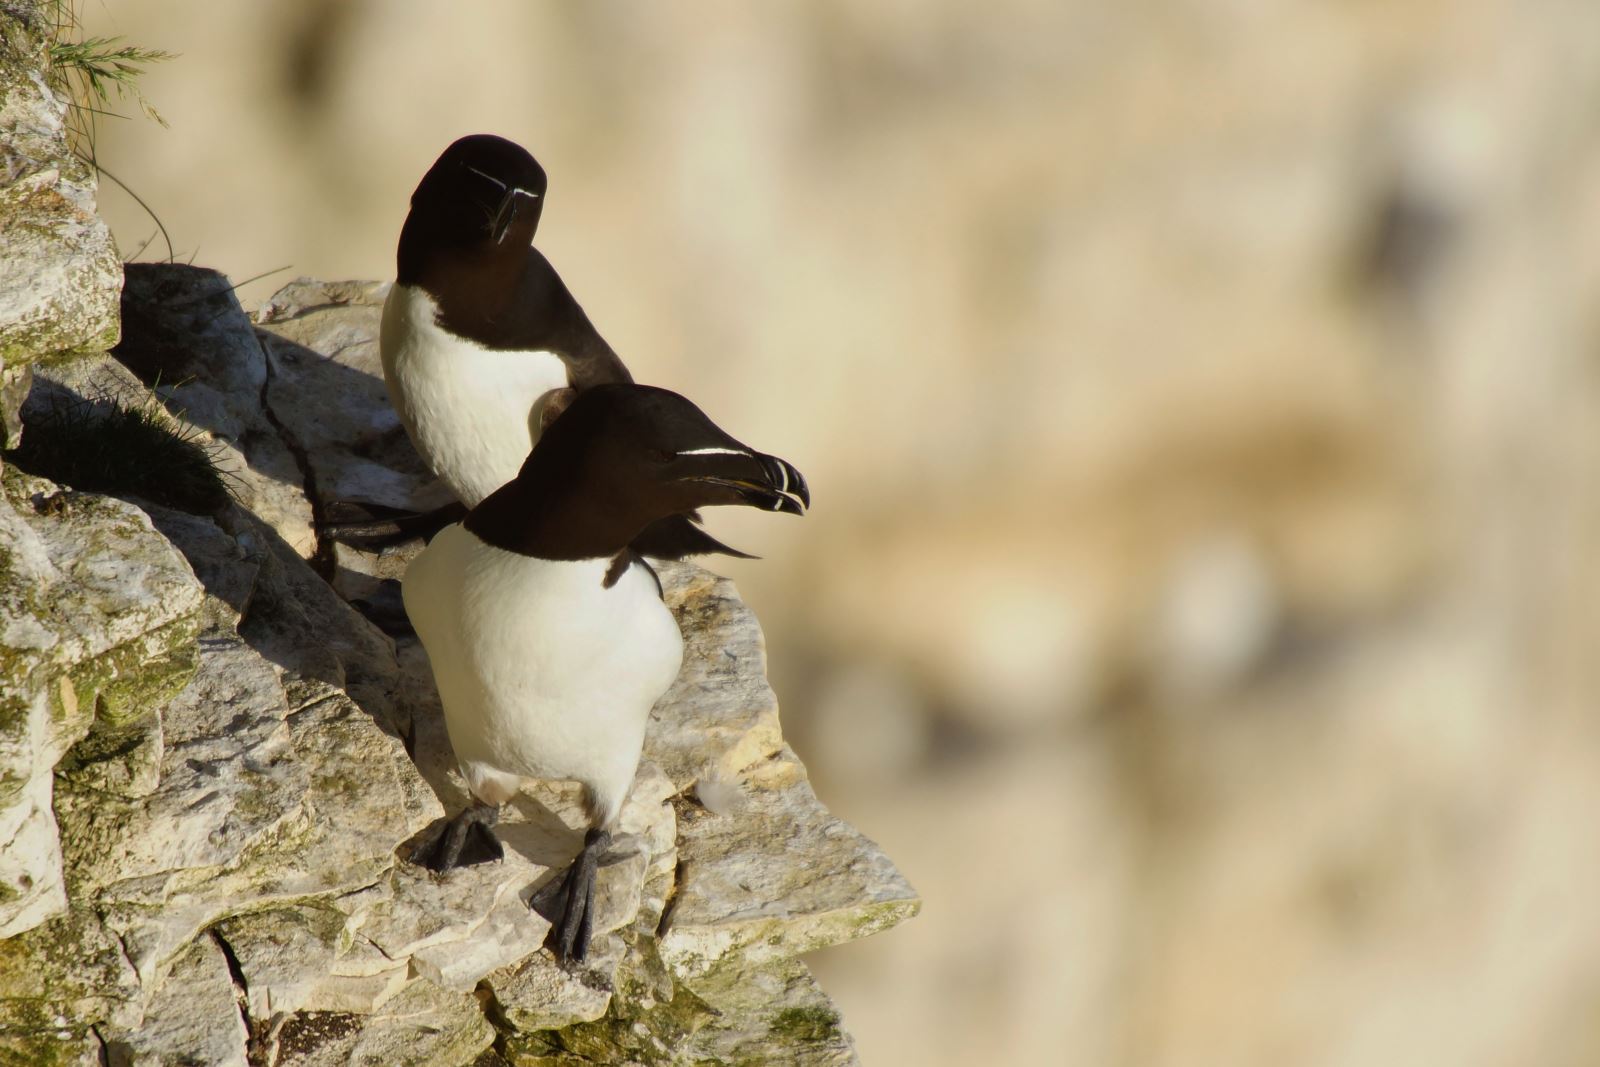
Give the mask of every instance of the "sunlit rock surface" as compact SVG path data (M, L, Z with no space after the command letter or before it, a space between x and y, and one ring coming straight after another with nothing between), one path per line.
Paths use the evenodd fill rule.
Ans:
M272 369L233 294L229 280L220 273L167 264L128 264L123 304L123 332L115 355L167 401L171 408L210 436L219 466L228 473L233 492L240 505L270 526L296 552L309 556L315 548L312 507L306 497L302 464L278 430L263 398Z
M597 884L595 938L585 966L563 969L544 948L560 872L582 844L578 794L568 785L532 782L499 822L506 859L437 877L408 861L465 799L423 651L393 615L394 579L415 549L376 556L321 544L309 519L340 505L412 506L440 499L395 421L375 370L376 286L297 282L252 326L213 272L162 265L132 272L124 312L138 324L116 355L40 369L30 410L91 393L106 403L154 403L151 386L236 481L236 500L211 513L71 492L61 507L35 505L56 486L8 469L6 504L31 589L60 585L47 610L18 601L6 646L33 655L31 717L10 758L33 773L10 791L17 829L0 849L0 871L38 868L12 908L20 935L0 943L0 1055L100 1056L113 1063L156 1064L183 1053L216 1064L467 1064L482 1055L513 1063L603 1061L852 1063L853 1051L836 1012L794 956L875 932L915 914L918 898L874 844L825 812L782 738L759 625L728 582L687 563L660 567L667 600L686 634L684 673L653 713L643 761ZM142 704L69 667L126 648L111 674L140 680ZM715 810L697 800L701 781L716 782ZM118 746L89 744L113 718ZM84 623L48 624L89 613L106 634ZM341 598L340 587L393 636Z
M151 90L174 128L108 121L100 147L183 242L240 279L286 263L329 277L383 277L409 193L442 146L467 129L506 132L538 154L552 181L538 243L640 379L679 387L735 432L798 462L818 491L805 522L716 514L716 530L768 557L734 571L772 642L785 731L827 804L881 840L931 903L915 924L809 960L874 1067L970 1064L1573 1067L1600 1063L1600 925L1586 889L1600 877L1591 813L1599 799L1600 386L1600 124L1594 120L1600 5L1586 0L1371 3L807 3L718 6L714 32L673 5L483 2L471 21L447 5L341 5L285 0L281 4L84 4L99 30L185 52ZM152 227L129 201L121 230L135 247ZM408 121L373 122L378 96Z
M70 351L102 349L116 342L121 266L108 229L95 210L96 179L89 165L74 155L67 142L67 103L48 86L45 74L50 22L57 16L51 6L24 0L0 10L0 363L22 365Z
M75 487L50 480L44 452L7 454L0 484L0 1064L434 1065L587 1061L847 1063L854 1057L836 1013L793 955L867 934L914 914L918 899L878 849L822 810L782 740L759 627L729 583L687 564L662 567L668 602L686 633L685 673L654 712L644 758L598 881L592 953L582 968L559 967L545 948L560 873L582 841L576 793L557 783L531 785L500 823L506 858L439 877L409 862L464 798L424 653L405 627L395 585L415 547L374 556L325 542L319 528L341 508L427 508L449 499L413 453L383 390L375 340L383 285L300 281L287 287L251 322L220 273L168 264L121 269L95 208L93 177L66 149L63 103L45 88L40 14L13 4L0 23L0 442L9 448L68 411ZM131 481L94 449L110 418L145 411L153 434L187 438L229 487L226 499L167 493L178 473L152 458ZM701 782L714 782L719 803L700 805Z
M123 501L72 492L7 466L0 479L0 631L0 843L0 937L19 933L66 909L52 769L100 724L142 722L151 732L160 729L159 705L194 671L192 646L203 592L182 555L153 528L148 515Z

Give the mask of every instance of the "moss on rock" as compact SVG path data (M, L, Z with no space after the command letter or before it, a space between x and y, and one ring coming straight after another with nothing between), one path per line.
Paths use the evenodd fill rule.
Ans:
M156 786L161 752L159 711L193 678L198 662L198 617L189 615L159 628L72 670L57 690L56 702L64 703L69 692L78 706L92 708L93 724L56 767L58 777L95 789L135 796L144 795Z
M575 1067L582 1064L627 1062L645 1065L674 1063L685 1040L713 1019L715 1012L688 988L673 985L654 949L654 938L635 934L633 949L619 966L607 1014L600 1019L549 1031L504 1034L496 1046L503 1058L516 1067Z
M107 932L97 916L85 908L76 908L22 934L0 941L0 1036L32 1035L47 1039L111 1020L132 1021L138 1019L138 984L116 938Z

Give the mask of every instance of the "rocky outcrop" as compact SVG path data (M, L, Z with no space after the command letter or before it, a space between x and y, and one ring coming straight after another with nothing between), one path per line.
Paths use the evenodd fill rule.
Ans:
M192 650L202 592L183 558L136 506L108 498L77 495L7 468L0 486L0 536L7 550L0 574L0 831L0 839L11 843L0 852L0 937L22 932L67 908L54 812L54 769L68 752L101 749L128 730L139 731L159 747L159 703L185 684L194 667ZM132 768L149 753L145 752L116 752L117 772L101 765L106 779L119 772L127 789L141 776Z
M564 970L543 947L557 874L581 844L576 794L559 784L534 784L500 823L507 858L438 878L406 860L464 798L423 651L402 624L394 582L409 553L366 554L319 542L316 522L338 505L411 507L442 499L407 443L375 373L376 285L295 283L249 322L219 274L180 266L137 266L128 268L124 340L115 353L39 367L24 415L29 427L66 408L153 410L204 449L233 490L222 507L159 505L142 489L112 496L61 488L38 471L6 466L0 512L9 549L3 622L15 714L7 712L0 869L11 888L0 947L0 1062L47 1062L320 1064L678 1062L854 1062L849 1038L797 954L883 929L916 912L916 896L877 847L825 811L783 741L758 624L728 582L691 564L662 566L663 587L687 639L683 674L654 711L644 759L598 888L599 916L589 964Z
M106 226L95 211L95 173L69 149L66 125L68 103L53 92L46 79L47 14L26 1L0 10L0 364L14 369L68 351L102 349L116 342L121 266ZM0 371L0 392L17 373Z
M595 938L587 965L565 970L543 947L559 873L581 844L576 795L556 783L533 785L501 822L506 858L439 878L407 860L464 798L424 653L405 625L396 587L410 552L360 553L322 541L317 530L336 508L424 508L448 499L412 451L381 384L375 341L381 285L293 283L250 321L220 274L181 266L130 266L125 277L94 208L93 174L67 150L63 104L43 77L43 23L29 6L0 15L0 430L7 451L0 472L0 1063L284 1065L653 1062L853 1063L850 1040L797 954L886 928L917 911L917 897L877 847L825 811L783 740L758 624L727 581L689 564L662 567L663 586L687 638L683 675L654 711L645 756L598 886Z

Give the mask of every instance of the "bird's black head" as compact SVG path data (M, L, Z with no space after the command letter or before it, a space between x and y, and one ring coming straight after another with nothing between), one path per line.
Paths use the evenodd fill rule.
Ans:
M613 557L655 520L713 505L742 505L801 515L810 504L809 488L798 470L787 461L754 451L725 433L688 399L668 390L628 383L597 386L582 392L542 436L515 481L480 503L465 524L487 542L551 560Z
M430 257L442 254L492 254L501 249L509 257L520 258L531 243L539 222L547 186L546 173L530 153L515 143L495 135L481 134L464 137L451 144L428 170L412 195L410 213L403 229L399 249L399 280L404 284L416 284Z

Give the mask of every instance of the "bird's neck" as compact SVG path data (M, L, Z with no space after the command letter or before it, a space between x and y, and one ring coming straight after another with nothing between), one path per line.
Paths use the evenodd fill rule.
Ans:
M418 286L430 294L439 305L440 319L448 324L490 323L500 319L516 296L529 254L532 232L514 228L499 244L485 237L465 242L452 240L411 217L403 228L397 254L397 280L400 284Z

